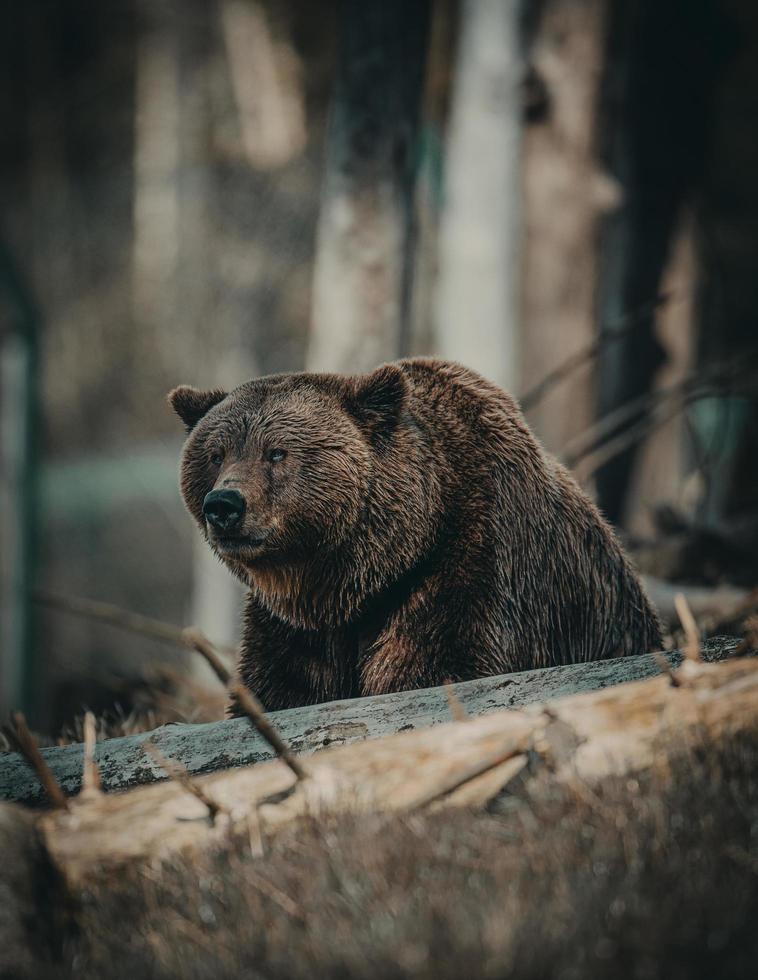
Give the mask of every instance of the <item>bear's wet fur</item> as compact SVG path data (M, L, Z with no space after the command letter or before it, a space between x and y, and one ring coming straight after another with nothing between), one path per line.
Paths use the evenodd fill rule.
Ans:
M644 653L660 646L659 622L613 532L570 474L538 444L512 397L463 365L431 359L411 359L387 364L366 375L287 374L256 379L228 393L179 387L168 397L189 431L180 470L183 499L214 550L249 588L239 669L241 678L269 710L366 695L379 694L531 668ZM219 536L205 521L202 502L213 489L239 490L245 501L245 517L233 536Z

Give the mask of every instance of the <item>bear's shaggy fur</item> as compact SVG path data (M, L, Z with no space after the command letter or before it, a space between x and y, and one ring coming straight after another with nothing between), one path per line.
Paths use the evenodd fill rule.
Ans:
M189 431L182 462L181 485L185 502L215 551L249 587L240 666L241 678L269 709L423 687L511 671L647 652L660 644L659 625L638 580L607 523L564 468L540 447L511 396L469 369L440 360L414 359L388 364L367 375L290 374L256 379L229 393L177 387L169 399ZM213 489L239 489L246 501L244 522L234 536L220 537L202 517L203 499Z

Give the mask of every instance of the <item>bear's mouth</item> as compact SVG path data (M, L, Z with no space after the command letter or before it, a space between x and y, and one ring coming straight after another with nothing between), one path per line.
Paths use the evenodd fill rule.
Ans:
M226 536L214 535L213 542L217 549L231 557L241 557L248 555L252 552L260 550L265 543L266 535L252 536L254 535L242 535Z

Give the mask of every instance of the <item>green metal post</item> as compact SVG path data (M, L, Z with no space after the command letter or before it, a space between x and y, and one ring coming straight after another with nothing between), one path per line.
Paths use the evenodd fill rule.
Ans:
M32 601L37 555L38 503L37 480L38 356L39 314L12 258L4 244L0 243L0 296L2 315L0 322L0 406L0 449L2 453L2 525L2 611L0 643L0 711L20 709L34 722L39 720L41 686L35 657L34 612Z

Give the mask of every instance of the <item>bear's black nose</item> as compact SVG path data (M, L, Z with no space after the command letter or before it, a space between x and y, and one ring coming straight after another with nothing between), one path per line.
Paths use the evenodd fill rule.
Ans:
M219 490L208 493L204 499L202 511L209 524L216 530L222 532L229 532L236 528L241 521L245 510L245 499L238 490Z

